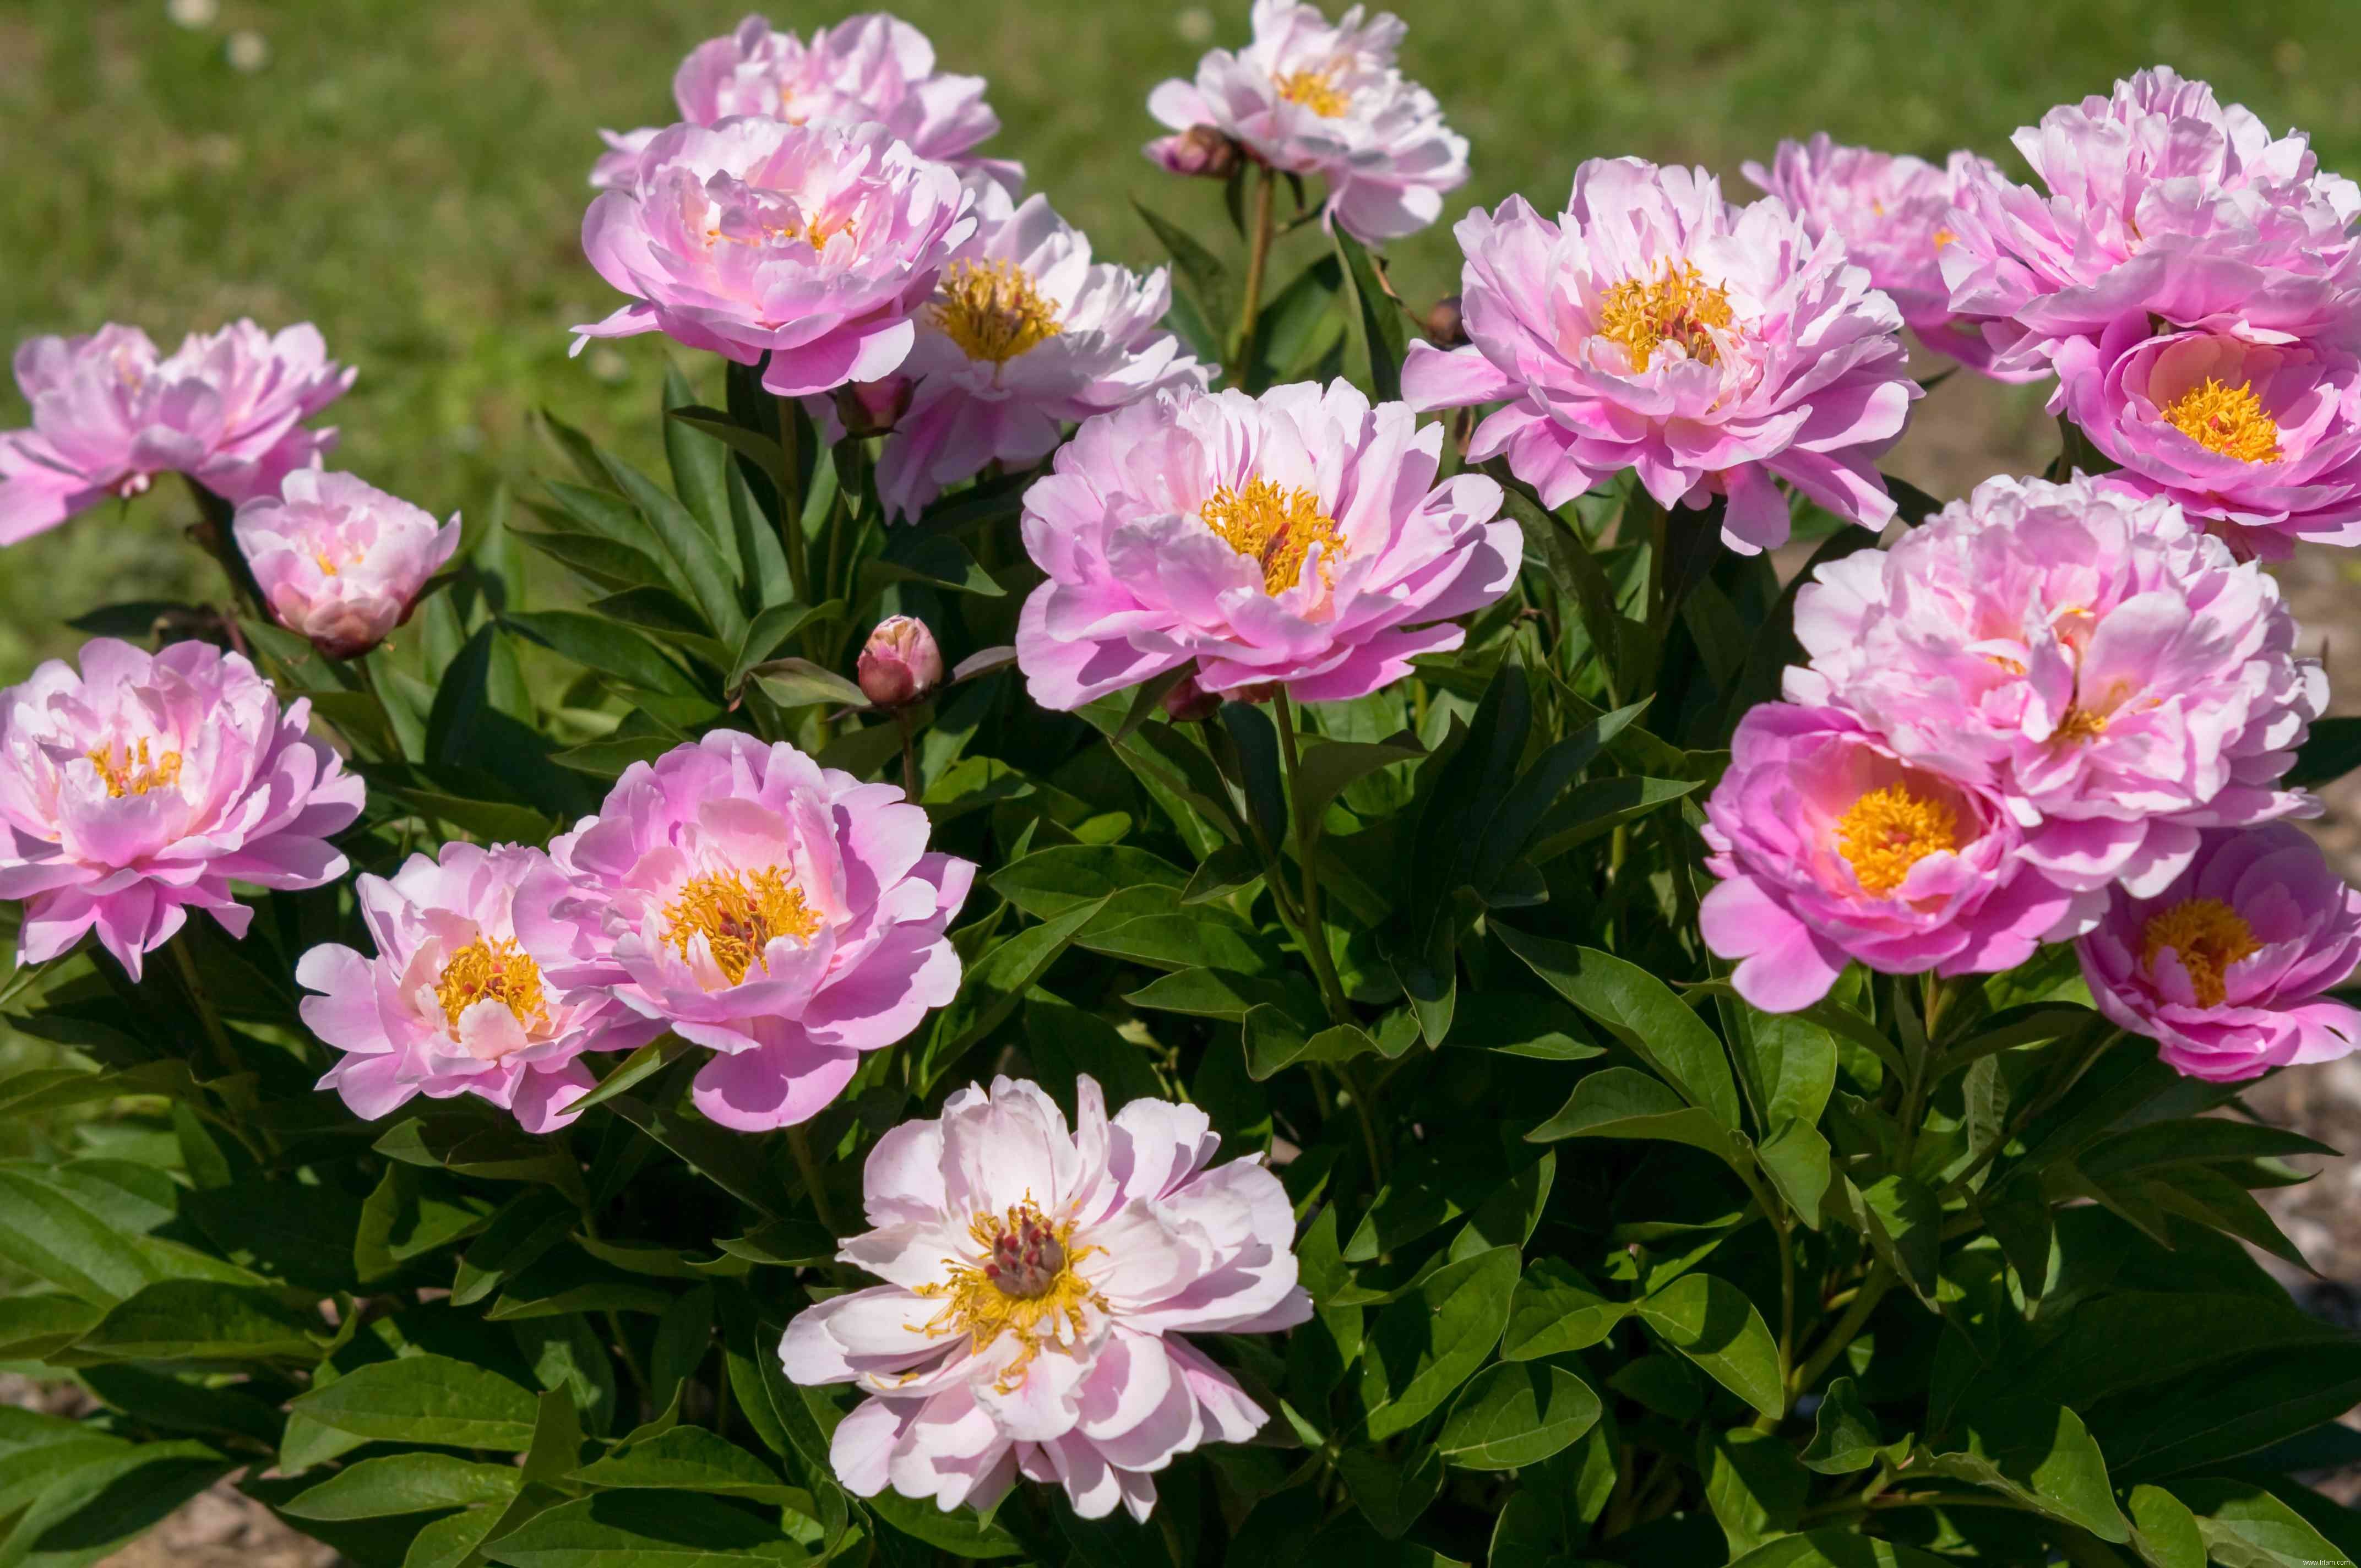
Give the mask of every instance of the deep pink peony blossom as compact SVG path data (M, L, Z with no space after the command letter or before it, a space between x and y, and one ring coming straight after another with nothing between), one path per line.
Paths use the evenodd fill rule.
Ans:
M1161 388L1205 386L1210 374L1161 323L1170 306L1170 286L1164 268L1142 277L1114 264L1093 264L1089 241L1035 195L1015 208L995 186L978 190L979 232L947 269L933 302L919 314L916 345L898 373L915 384L876 459L879 494L889 518L912 519L949 484L972 477L995 460L1015 469L1037 464L1063 440L1066 425L1136 400ZM813 411L832 435L841 426L834 408Z
M1175 172L1201 173L1208 143L1188 133L1210 126L1274 170L1323 176L1329 185L1323 214L1365 242L1400 238L1427 227L1442 214L1443 193L1465 183L1468 174L1466 139L1447 128L1435 95L1402 76L1395 60L1406 27L1387 12L1368 18L1357 4L1333 25L1317 6L1290 0L1255 0L1251 14L1254 40L1241 50L1213 49L1202 58L1193 81L1168 80L1150 93L1148 111L1176 134L1148 144L1148 157Z
M2128 497L2103 481L1993 478L1883 552L1861 552L1822 568L1796 598L1795 630L1811 663L1787 672L1791 700L1838 706L1855 713L1905 758L1997 791L2026 832L2024 857L2065 888L2089 893L2119 880L2136 894L2151 894L2189 865L2202 829L2318 813L2316 801L2278 783L2327 696L2320 663L2295 656L2296 627L2272 578L2194 527L2169 501Z
M2361 192L2351 181L2321 172L2302 134L2275 138L2249 110L2219 104L2210 87L2158 67L2117 82L2113 94L2056 108L2013 137L2044 190L2015 184L1995 173L1966 181L1941 261L1955 311L1987 318L1996 376L2025 381L2049 372L2058 345L2077 336L2094 336L2125 317L2155 316L2175 326L2233 329L2257 342L2308 335L2353 310L2350 296L2361 283L2361 246L2350 225L2361 210Z
M31 428L0 433L0 545L16 543L108 498L139 494L160 474L179 471L233 503L276 491L285 474L313 464L335 444L335 431L302 425L351 387L355 373L328 359L321 334L308 323L270 334L247 319L210 335L191 334L167 357L141 330L111 324L86 337L33 337L17 347L13 368L32 411Z
M1996 792L1904 761L1851 716L1832 708L1765 702L1749 711L1732 735L1731 758L1707 806L1708 869L1721 881L1700 904L1700 930L1715 954L1740 961L1731 980L1749 1003L1768 1012L1792 1012L1820 1000L1850 957L1881 972L1959 974L2004 970L2026 960L2045 936L2070 915L2072 897L2022 863L2020 832Z
M207 910L232 936L243 937L252 914L231 895L233 882L281 890L314 887L344 875L348 862L326 839L354 821L364 801L363 784L327 745L306 735L309 702L300 699L282 710L271 687L244 657L196 641L177 642L154 655L117 640L94 639L81 649L79 672L58 660L42 663L26 683L0 693L0 898L25 903L18 962L40 962L64 952L90 929L137 981L144 959L181 927L191 908Z
M1396 402L1371 407L1364 393L1341 382L1281 386L1260 395L1170 391L1087 422L1026 495L1022 529L1028 554L1049 577L1025 604L1017 634L1018 659L1037 703L1064 710L1191 663L1202 689L1235 695L1277 682L1301 701L1342 700L1367 694L1406 674L1413 655L1459 647L1466 633L1450 620L1495 601L1511 587L1522 554L1517 525L1496 521L1503 498L1490 478L1464 474L1435 485L1443 431Z
M1980 371L1990 364L1991 353L1976 321L1953 314L1938 253L1956 237L1949 219L1963 181L1992 171L1991 162L1971 152L1956 151L1941 168L1915 157L1836 144L1824 131L1805 143L1782 141L1770 168L1748 161L1741 171L1759 188L1787 202L1815 241L1833 232L1843 244L1851 260L1867 270L1873 285L1892 297L1905 323L1927 347Z
M529 878L517 902L517 931L531 952L545 955L544 979L572 1000L600 992L715 1053L695 1080L693 1100L708 1118L737 1130L763 1130L804 1122L829 1103L852 1076L862 1053L894 1045L956 993L961 966L943 930L968 894L974 865L927 849L928 817L896 788L820 767L796 748L718 730L622 773L598 812L551 844L551 863Z
M1907 376L1898 312L1832 236L1815 243L1782 202L1771 197L1740 209L1725 202L1710 174L1626 159L1587 161L1577 170L1568 210L1554 224L1514 197L1491 214L1471 212L1455 231L1466 256L1461 308L1470 345L1449 350L1414 340L1402 375L1405 400L1421 411L1506 401L1473 432L1471 461L1499 455L1554 508L1629 467L1660 505L1704 507L1715 494L1728 497L1722 536L1733 548L1751 553L1785 542L1790 509L1774 480L1782 478L1837 515L1877 528L1895 514L1874 461L1898 436L1919 387Z
M357 1116L374 1121L423 1092L433 1099L471 1093L512 1113L529 1133L553 1132L576 1119L569 1106L596 1082L578 1058L585 1050L631 1050L662 1034L663 1027L596 992L563 996L547 984L544 966L555 956L521 943L512 911L521 883L547 860L538 850L509 845L489 850L458 841L443 847L438 859L413 854L391 880L364 874L356 882L358 903L377 950L374 959L338 943L314 947L297 964L297 981L313 992L300 1005L304 1021L320 1038L346 1054L317 1086L338 1093Z
M577 354L588 340L661 330L685 345L750 365L771 354L763 385L783 397L826 392L851 381L878 380L898 369L916 338L915 316L934 292L944 265L973 231L970 193L950 167L919 159L881 126L799 125L750 116L667 128L650 142L631 188L607 191L593 201L584 221L583 247L601 277L639 302L577 330Z
M2234 334L2201 331L2153 333L2147 317L2129 315L2095 338L2065 339L2053 351L2060 379L2050 411L2067 412L2096 448L2123 467L2107 477L2140 494L2165 496L2209 524L2241 556L2284 559L2300 539L2334 544L2361 543L2361 358L2328 342L2254 343Z
M450 558L461 539L458 515L439 527L430 514L348 474L303 469L288 475L278 496L256 497L239 507L232 531L269 607L281 625L307 638L329 658L353 658L368 652L407 620L423 586Z
M950 1097L939 1119L904 1123L882 1138L866 1163L868 1232L846 1241L838 1257L888 1282L823 1301L791 1321L779 1349L787 1377L803 1385L852 1383L872 1396L836 1427L830 1458L840 1481L860 1497L892 1489L950 1510L964 1503L989 1508L1021 1475L1062 1486L1083 1518L1105 1517L1119 1504L1144 1520L1156 1502L1152 1474L1205 1442L1247 1441L1268 1418L1224 1370L1180 1336L1185 1332L1273 1332L1307 1321L1312 1307L1297 1280L1290 1200L1257 1156L1212 1166L1218 1141L1201 1109L1141 1099L1107 1117L1099 1086L1086 1076L1077 1080L1075 1126L1034 1083L996 1079L989 1094L972 1086Z
M2077 944L2082 971L2098 1007L2117 1025L2157 1040L2163 1061L2185 1075L2214 1081L2246 1080L2277 1067L2341 1058L2361 1044L2361 1013L2324 993L2346 979L2361 958L2361 894L2345 883L2307 835L2287 824L2209 835L2186 871L2152 898L2116 892L2102 922Z
M933 46L917 27L887 14L871 12L815 30L808 43L793 33L775 32L763 16L749 15L730 35L708 40L690 52L675 75L674 93L682 121L704 126L737 115L764 115L795 123L880 124L921 158L982 170L1015 188L1023 174L1016 163L968 157L976 146L998 132L999 121L985 101L983 78L939 72ZM590 181L596 188L631 188L646 148L661 132L653 126L625 133L601 132L610 149L595 166Z

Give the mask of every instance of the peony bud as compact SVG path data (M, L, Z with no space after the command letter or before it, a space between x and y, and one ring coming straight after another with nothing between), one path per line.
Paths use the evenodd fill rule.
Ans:
M1226 180L1239 168L1244 153L1239 143L1212 125L1199 124L1183 132L1150 142L1147 149L1148 156L1170 172L1183 176Z
M858 439L884 434L893 431L909 407L915 384L909 378L896 375L879 381L849 383L833 393L834 408L848 438Z
M1199 685L1192 670L1183 674L1178 683L1166 691L1162 700L1166 713L1174 722L1194 722L1210 718L1220 707L1223 698L1218 695L1207 692Z
M448 561L460 541L459 519L438 527L431 515L347 474L300 468L286 477L279 495L250 499L238 508L232 530L273 618L330 658L347 659L365 654L405 620L428 579Z
M1438 346L1448 349L1465 345L1469 341L1465 330L1460 296L1454 294L1438 301L1425 314L1422 324L1428 339Z
M941 655L933 636L922 621L907 616L893 616L877 624L860 654L857 666L858 685L872 703L884 707L904 707L927 697L942 681L944 670Z

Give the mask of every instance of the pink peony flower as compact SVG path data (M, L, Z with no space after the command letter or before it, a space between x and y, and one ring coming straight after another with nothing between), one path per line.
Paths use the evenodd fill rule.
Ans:
M1748 554L1785 542L1790 514L1778 477L1837 515L1877 528L1895 514L1874 461L1898 436L1918 388L1906 373L1898 312L1832 236L1814 243L1798 219L1775 197L1739 209L1722 200L1717 180L1702 171L1626 159L1587 161L1577 169L1568 211L1554 224L1514 197L1491 214L1473 211L1455 230L1466 257L1461 310L1471 345L1450 351L1413 340L1402 375L1405 399L1421 411L1506 400L1473 432L1471 461L1499 455L1554 508L1629 467L1660 505L1705 507L1715 494L1727 497L1723 538Z
M1210 1167L1219 1141L1199 1108L1137 1099L1108 1119L1098 1084L1079 1078L1075 1127L1034 1083L996 1079L989 1094L972 1086L950 1097L939 1119L904 1123L882 1138L866 1163L868 1232L848 1240L838 1256L888 1281L820 1302L790 1321L779 1349L787 1377L802 1385L852 1383L872 1396L836 1427L830 1455L839 1480L860 1497L891 1488L950 1510L964 1503L989 1508L1021 1475L1062 1486L1082 1518L1104 1518L1120 1503L1143 1521L1156 1502L1152 1474L1206 1442L1246 1442L1268 1418L1229 1376L1180 1335L1278 1332L1308 1320L1312 1307L1297 1279L1292 1208L1284 1189L1256 1156Z
M2068 338L2053 350L2061 379L2050 411L2068 412L2094 446L2123 467L2107 478L2138 494L2164 496L2202 518L2242 557L2286 558L2299 539L2342 545L2361 543L2361 358L2325 341L2287 344L2256 343L2234 334L2203 331L2152 333L2148 317L2130 315L2094 338Z
M182 927L190 908L206 909L234 937L243 937L252 914L231 896L233 882L276 889L308 889L342 877L348 862L326 839L357 818L364 787L325 744L306 735L309 701L299 699L282 711L271 687L244 657L200 641L174 642L154 656L122 641L94 639L81 649L79 673L58 660L42 663L26 683L0 693L0 898L25 903L17 961L33 964L60 955L90 929L137 981L144 959Z
M729 35L703 42L686 58L674 77L674 95L683 122L705 126L739 115L766 116L794 123L880 124L923 159L979 170L1016 189L1023 179L1020 165L966 156L1000 128L997 117L985 103L983 77L938 73L933 46L919 29L888 14L859 14L815 31L807 43L793 33L775 32L763 16L750 15ZM629 133L599 132L611 149L595 166L590 182L598 189L635 187L641 159L660 131L647 126Z
M15 373L33 415L31 428L0 433L0 546L18 542L106 499L141 494L160 473L180 472L231 502L275 492L286 473L315 463L335 443L335 432L302 424L347 390L356 374L328 359L320 333L307 323L271 335L247 319L208 336L192 334L168 357L139 329L109 324L89 337L32 337L16 350Z
M944 667L939 646L924 622L911 616L895 615L878 623L863 646L857 662L858 685L871 703L883 707L899 707L923 699L942 684Z
M1906 324L1926 346L1978 370L1989 364L1992 354L1975 320L1957 317L1950 308L1938 253L1956 237L1949 222L1961 183L1993 170L1989 161L1971 152L1955 151L1942 168L1913 157L1839 145L1823 131L1806 143L1782 141L1770 169L1751 161L1741 167L1750 181L1792 207L1815 243L1832 232L1843 244L1851 260L1867 270L1872 284L1892 298Z
M1512 585L1522 554L1518 527L1496 520L1503 499L1491 479L1463 474L1435 486L1443 431L1397 402L1372 407L1363 393L1341 381L1277 387L1256 398L1238 392L1168 391L1087 422L1026 495L1022 528L1027 552L1049 576L1023 607L1016 647L1034 700L1064 710L1191 663L1203 691L1235 694L1277 682L1301 701L1341 700L1366 695L1406 674L1413 655L1458 647L1465 630L1449 621L1499 599Z
M2319 663L2295 656L2296 626L2271 577L2193 527L2171 502L2126 496L2103 481L1993 478L1882 552L1862 552L1822 568L1796 598L1795 630L1811 664L1787 672L1790 700L1839 706L1857 715L1903 758L1998 791L2025 831L2024 858L2066 889L2087 894L2120 880L2135 895L2150 896L2187 868L2204 829L2318 813L2311 795L2278 784L2327 695Z
M346 1055L321 1079L318 1088L335 1091L357 1115L374 1121L423 1092L433 1099L471 1093L511 1112L529 1133L553 1132L576 1119L569 1106L596 1082L577 1058L584 1050L629 1050L656 1037L664 1029L595 992L562 996L545 983L544 964L555 956L521 943L512 910L522 883L547 860L538 850L510 845L486 850L456 841L443 847L439 859L413 854L391 880L364 874L356 882L358 902L378 951L375 959L336 943L312 948L296 967L297 981L315 992L300 1004L304 1021L320 1038Z
M928 818L898 788L822 769L794 747L719 730L622 773L598 812L551 844L550 863L529 876L516 907L517 932L528 950L544 957L544 979L573 1002L601 993L715 1054L696 1078L693 1100L708 1118L737 1130L766 1130L806 1121L831 1102L851 1077L862 1053L895 1044L956 993L961 966L943 930L970 891L973 863L927 850Z
M2246 1080L2277 1067L2341 1058L2361 1043L2361 1013L2323 994L2345 980L2361 959L2361 894L2344 883L2308 836L2287 824L2274 824L2244 831L2209 834L2189 868L2151 898L2116 892L2102 922L2077 944L2081 970L2100 1011L2121 1027L2158 1040L2163 1060L2181 1074L2213 1081Z
M1202 57L1194 81L1167 80L1148 96L1149 113L1177 134L1148 143L1149 159L1177 172L1201 173L1211 144L1191 133L1205 126L1243 145L1253 158L1277 170L1323 176L1328 186L1323 214L1361 240L1375 242L1405 236L1431 225L1441 215L1443 193L1466 182L1467 141L1446 126L1434 94L1400 75L1395 57L1407 27L1398 17L1383 12L1366 21L1357 4L1333 25L1316 5L1287 0L1255 0L1251 14L1254 41L1241 50L1213 49Z
M881 126L801 126L752 116L669 127L649 143L632 188L606 191L593 201L583 225L584 249L602 278L639 302L577 330L577 354L588 340L661 330L685 345L752 365L770 354L763 385L782 397L826 392L849 381L878 380L898 368L916 338L915 316L933 293L945 264L973 231L970 194L950 167L919 159Z
M1162 268L1143 278L1114 264L1093 264L1090 243L1036 195L1016 207L994 186L980 190L978 233L945 272L935 299L919 316L917 342L900 372L916 384L876 461L880 496L888 518L914 519L947 485L973 477L994 460L1018 468L1038 463L1063 440L1066 425L1136 400L1161 388L1205 386L1210 375L1161 324L1171 304L1169 277ZM834 409L814 410L832 436L839 422Z
M332 658L353 658L369 651L407 620L425 582L448 561L460 541L458 515L438 528L430 514L347 474L302 469L288 475L278 496L255 497L239 507L232 531L276 620Z
M2349 227L2361 208L2361 187L2320 170L2302 134L2276 138L2244 106L2219 104L2210 87L2158 67L2117 82L2113 94L2058 107L2013 138L2048 193L1990 173L1965 181L1941 263L1955 311L1993 319L1984 334L1997 353L1992 372L2026 381L2048 373L2061 341L2097 334L2125 317L2155 316L2178 327L2226 329L2264 343L2309 334L2352 309L2348 297L2361 283L2361 245Z
M1707 868L1720 881L1700 904L1700 931L1715 954L1739 961L1731 981L1749 1003L1768 1012L1793 1012L1820 1000L1851 957L1882 972L1956 974L2004 970L2023 962L2070 911L2070 896L2022 863L2022 835L1996 791L1907 762L1852 717L1834 708L1765 702L1748 711L1731 738L1731 761L1706 806Z

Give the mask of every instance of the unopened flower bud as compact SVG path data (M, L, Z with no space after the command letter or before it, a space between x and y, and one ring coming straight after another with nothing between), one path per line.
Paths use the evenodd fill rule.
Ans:
M891 433L908 408L915 384L907 377L893 376L880 381L847 383L833 393L835 410L848 437L857 439Z
M1176 135L1165 137L1148 144L1148 155L1171 173L1226 181L1238 168L1244 155L1240 144L1214 126L1200 124Z
M1422 324L1430 341L1441 347L1449 348L1463 345L1469 341L1465 329L1460 296L1454 294L1436 302L1426 313Z
M893 616L877 624L858 658L858 685L873 705L887 707L905 706L927 697L942 681L945 668L935 639L922 621L907 616Z
M1219 708L1223 700L1220 696L1207 692L1199 685L1194 672L1183 674L1178 683L1166 691L1161 702L1167 714L1174 722L1194 722L1210 718Z

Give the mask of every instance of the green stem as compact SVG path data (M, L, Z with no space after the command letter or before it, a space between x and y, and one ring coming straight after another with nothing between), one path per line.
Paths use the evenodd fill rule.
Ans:
M818 1164L803 1125L796 1124L786 1129L789 1146L818 1218L833 1234L843 1234L826 1192Z
M2097 1036L2095 1044L2077 1055L2073 1047L2067 1047L2044 1089L1960 1175L1945 1185L1938 1195L1938 1202L1948 1202L1967 1193L1971 1184L2007 1146L2070 1091L2109 1047L2125 1036L2121 1029L2109 1027Z
M809 569L802 521L805 499L799 483L800 457L796 409L792 400L782 397L775 400L779 444L785 459L782 465L779 530L796 603L811 605Z
M241 1070L242 1065L221 1021L184 940L176 940L168 944L196 1010L199 1014L216 1061L224 1076L235 1076Z
M1857 1335L1899 1277L1881 1259L1855 1295L1849 1309L1805 1364L1790 1376L1790 1395L1806 1393Z
M1315 866L1319 828L1305 810L1300 782L1300 762L1292 706L1282 686L1273 690L1273 715L1279 730L1288 806L1294 825L1301 873L1300 912L1302 923L1302 939L1333 1023L1349 1025L1354 1020L1325 940L1320 908L1320 886Z
M1257 331L1259 305L1268 253L1273 240L1273 205L1277 176L1267 164L1259 168L1258 184L1240 314L1235 332L1235 362L1227 384L1244 387L1252 367Z
M905 794L909 802L916 803L921 799L920 783L913 740L913 729L908 711L906 707L895 707L892 718L899 729Z

